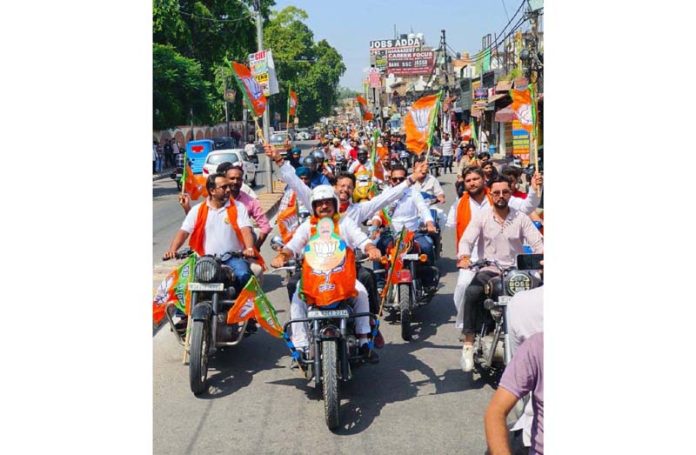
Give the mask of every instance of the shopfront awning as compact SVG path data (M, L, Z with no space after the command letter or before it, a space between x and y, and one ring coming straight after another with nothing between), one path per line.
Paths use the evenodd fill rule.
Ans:
M512 108L512 103L504 108L496 112L495 117L495 122L505 123L509 123L516 119L516 115Z

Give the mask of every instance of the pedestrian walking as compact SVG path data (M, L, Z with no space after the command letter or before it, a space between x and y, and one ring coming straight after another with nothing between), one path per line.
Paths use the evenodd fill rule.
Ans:
M454 155L453 142L448 133L444 132L441 143L441 151L443 158L443 173L449 169L449 173L452 173L452 164Z
M153 146L152 151L153 157L152 156L153 167L153 174L157 174L157 163L158 155L157 151L158 143L157 141L153 141Z
M166 141L165 140L164 149L164 166L170 167L173 166L173 157L172 140L170 139ZM160 167L160 170L162 170L162 167Z

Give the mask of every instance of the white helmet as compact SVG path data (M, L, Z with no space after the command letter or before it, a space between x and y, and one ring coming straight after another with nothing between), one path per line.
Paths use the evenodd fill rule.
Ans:
M338 212L339 204L339 200L332 186L323 184L325 185L319 185L314 188L311 193L311 198L312 210L314 210L313 205L315 201L330 199L333 199L335 202L335 208Z

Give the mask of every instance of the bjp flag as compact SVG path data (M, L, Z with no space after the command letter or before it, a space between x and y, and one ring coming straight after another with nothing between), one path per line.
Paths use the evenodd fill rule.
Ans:
M360 110L362 116L362 120L369 121L373 119L373 114L369 112L367 105L367 102L365 98L359 95L355 98L357 99Z
M432 127L437 117L437 111L441 94L435 94L420 98L411 106L406 116L404 123L406 134L406 148L411 152L419 155L427 150L431 142Z
M513 89L510 92L513 101L511 107L520 123L520 126L528 132L532 133L534 126L532 111L532 103L530 90L527 88L523 90Z
M256 116L259 117L263 114L266 108L266 98L263 93L263 89L252 75L248 67L242 64L236 62L232 62L233 74L244 96L244 98L249 109L253 111Z
M297 95L295 91L291 90L290 90L289 94L288 105L288 117L292 116L295 117L296 115L296 109L298 101Z

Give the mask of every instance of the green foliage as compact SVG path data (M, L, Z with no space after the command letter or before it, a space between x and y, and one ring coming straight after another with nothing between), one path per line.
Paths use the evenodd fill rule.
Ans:
M312 30L301 21L308 18L306 11L290 5L272 16L265 28L264 33L267 47L273 50L273 55L281 93L270 98L270 112L280 112L285 120L289 86L297 92L299 100L297 113L302 125L311 125L324 116L329 115L338 98L338 81L346 69L340 54L325 40L314 43Z
M337 96L339 100L348 99L354 98L360 94L359 92L349 88L345 87L339 87L337 92Z
M195 123L217 123L224 120L224 103L223 98L225 79L231 75L229 61L247 62L248 54L256 51L256 27L251 0L153 0L153 75L154 129L161 129L189 123L191 107ZM281 92L269 98L270 113L279 112L284 121L290 84L299 96L298 116L303 124L312 124L323 115L329 115L338 98L338 80L345 70L341 55L324 40L315 44L313 33L304 22L308 17L304 10L291 6L277 12L270 11L275 0L261 0L261 14L265 19L264 48L272 49ZM237 99L230 106L232 118L241 118L242 96L238 92Z
M197 61L183 56L176 51L172 46L153 43L153 94L153 111L154 115L153 124L154 129L161 129L186 123L190 119L189 110L193 109L194 121L200 122L209 118L210 100L210 83L203 78L201 66Z

